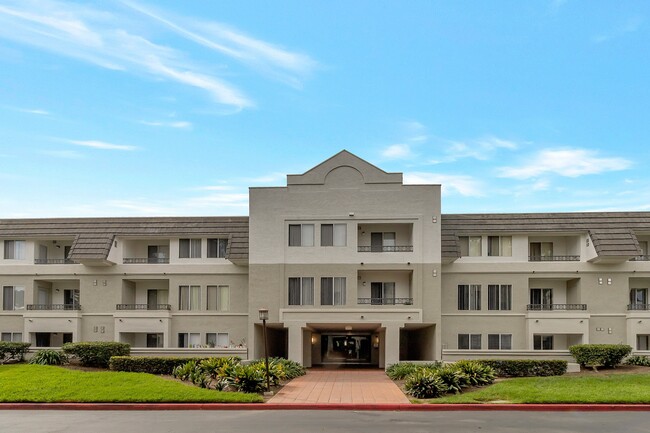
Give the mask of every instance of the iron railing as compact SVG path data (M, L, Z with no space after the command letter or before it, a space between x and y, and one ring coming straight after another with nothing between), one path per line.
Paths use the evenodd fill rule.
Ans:
M627 310L640 311L646 311L650 310L650 304L639 304L635 303L633 304L628 304L627 306Z
M527 304L527 311L566 311L587 310L587 304Z
M169 258L124 258L123 261L124 264L168 264L169 262Z
M404 246L358 246L358 252L413 252L413 245L406 245Z
M38 258L34 260L34 264L75 264L78 263L71 259L66 258L56 259L50 258L44 259Z
M543 256L539 256L529 256L529 261L580 261L580 255L561 255Z
M401 298L358 298L358 304L363 305L413 305L413 298L399 297Z
M27 310L39 311L66 310L81 310L81 305L77 304L27 304Z
M171 304L117 304L116 307L117 310L132 310L130 311L137 310L171 310Z

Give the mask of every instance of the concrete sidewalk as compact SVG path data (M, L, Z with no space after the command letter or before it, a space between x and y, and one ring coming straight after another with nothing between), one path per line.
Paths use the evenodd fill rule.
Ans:
M305 376L294 379L281 389L278 394L271 398L268 403L273 404L294 404L298 403L329 404L345 403L356 404L409 404L409 400L399 388L388 378L383 370L345 369L321 369L311 368Z

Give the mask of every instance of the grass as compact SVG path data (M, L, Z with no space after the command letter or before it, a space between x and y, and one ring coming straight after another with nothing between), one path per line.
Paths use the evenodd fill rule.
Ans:
M513 403L650 403L650 374L605 374L594 376L567 376L545 377L519 378L505 380L484 388L462 394L427 400L417 400L422 403L486 403L490 402Z
M113 371L88 372L66 369L61 367L20 364L0 366L0 402L198 402L243 403L263 402L262 397L256 394L248 394L233 392L223 392L204 389L144 373L112 372Z

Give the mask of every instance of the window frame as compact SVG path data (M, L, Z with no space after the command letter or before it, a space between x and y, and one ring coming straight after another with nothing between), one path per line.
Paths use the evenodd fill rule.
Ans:
M646 288L631 288L630 291L630 304L633 305L647 305L648 303L648 289ZM636 297L637 292L642 294L643 302L638 302L637 295Z
M457 333L457 350L482 350L482 334L470 333ZM463 340L467 337L467 347L460 347L466 345L461 343L461 337ZM478 345L475 344L478 338Z
M502 235L487 235L487 257L512 257L512 236ZM507 243L503 243L505 239L509 239ZM496 251L494 251L495 247L494 244L496 241ZM504 245L506 244L510 245L507 247Z
M488 284L488 311L512 311L512 284ZM495 291L496 289L496 293L492 293Z
M185 284L180 284L179 287L179 296L178 311L201 311L201 285ZM194 305L192 301L192 293L195 288L198 292L198 305ZM187 293L184 297L183 292L183 288L187 288ZM182 298L186 297L186 299Z
M483 248L482 247L482 236L459 236L460 246L460 251L461 257L481 257Z
M202 258L202 238L179 238L179 259L198 259ZM183 249L183 243L187 242L187 256L184 255ZM198 244L198 255L194 255L197 253L196 248L196 244Z
M314 306L314 277L289 277L288 280L287 292L288 296L287 301L287 305L292 306ZM298 286L293 285L293 290L295 290L297 286L299 303L292 302L296 296L296 294L292 295L292 281L295 283L297 281L299 282ZM311 297L311 302L305 303L310 300L305 295L307 294L306 290L310 290L304 286L305 281L311 281L311 292L309 296Z
M288 247L315 247L315 224L311 223L292 223L288 225ZM299 232L295 234L295 227L300 227ZM311 229L311 236L309 236L309 232ZM292 236L292 228L293 228L294 232Z
M512 350L512 333L487 333L488 341L488 350ZM490 340L495 338L493 337L497 337L497 344L495 348ZM503 340L507 340L507 344L503 344L506 342ZM507 345L509 347L503 347Z
M347 277L321 277L320 286L321 294L320 301L321 305L330 306L337 306L346 305L347 293ZM329 294L329 299L331 299L331 303L327 303L328 299L325 298L326 290L331 290L331 294ZM331 281L331 285L328 287L324 287L328 284L324 284L325 281ZM338 295L337 292L337 282L339 283L338 288Z
M228 243L229 245L228 238L208 238L206 241L207 247L206 258L226 258L227 255ZM213 245L211 244L216 244L214 247L214 255L211 248Z
M205 338L206 346L210 347L219 348L228 348L231 346L230 341L230 336L228 332L207 332ZM219 339L225 337L227 344L219 344ZM210 336L214 336L214 343L210 343Z
M320 246L325 247L343 247L347 246L347 224L343 223L329 223L325 224L320 224ZM326 234L326 232L331 226L331 232ZM343 233L338 233L338 236L336 231L341 231L342 229ZM342 239L343 243L338 242L336 241Z
M25 286L18 286L8 285L6 286L2 286L2 311L20 311L25 309ZM22 304L17 304L17 300L22 300ZM17 292L21 293L21 296L17 296ZM7 293L11 293L8 299ZM10 308L8 308L10 303Z
M201 333L199 332L178 332L178 342L177 347L182 348L194 348L201 347L201 337L200 339ZM197 336L198 343L191 344L192 336ZM181 345L181 341L183 337L185 345Z
M206 307L207 311L227 312L230 311L231 303L231 291L229 285L220 284L218 285L206 285L207 297L207 305ZM222 291L227 291L227 301L224 306L223 297ZM214 296L214 299L211 298ZM214 306L214 308L210 307Z
M22 342L23 334L22 332L13 332L9 331L11 332L0 332L0 341L5 342ZM9 338L10 339L5 339L5 338L8 334Z
M25 260L26 254L26 240L16 240L11 239L3 241L3 260Z
M459 284L458 286L457 299L458 303L457 305L458 311L481 311L481 284Z
M552 334L533 334L533 350L538 350L542 351L547 350L554 350L554 339ZM549 346L549 338L550 340L550 348L544 346Z

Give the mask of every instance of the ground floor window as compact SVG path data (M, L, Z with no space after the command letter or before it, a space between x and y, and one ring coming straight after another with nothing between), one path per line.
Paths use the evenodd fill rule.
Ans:
M210 347L226 348L230 347L230 339L228 333L206 333L206 344Z
M178 348L187 348L200 347L201 342L200 337L200 333L178 333Z
M163 335L162 333L150 333L146 334L146 347L151 348L162 348L164 340Z
M488 350L512 350L512 334L488 334Z
M650 350L650 335L645 335L637 334L636 339L636 345L637 350L641 350L645 351Z
M533 350L553 350L553 335L541 335L537 334L533 336L534 341L534 345Z
M469 350L481 350L481 344L482 334L458 334L458 349Z
M0 341L7 342L22 342L22 333L18 332L2 332L0 336Z

